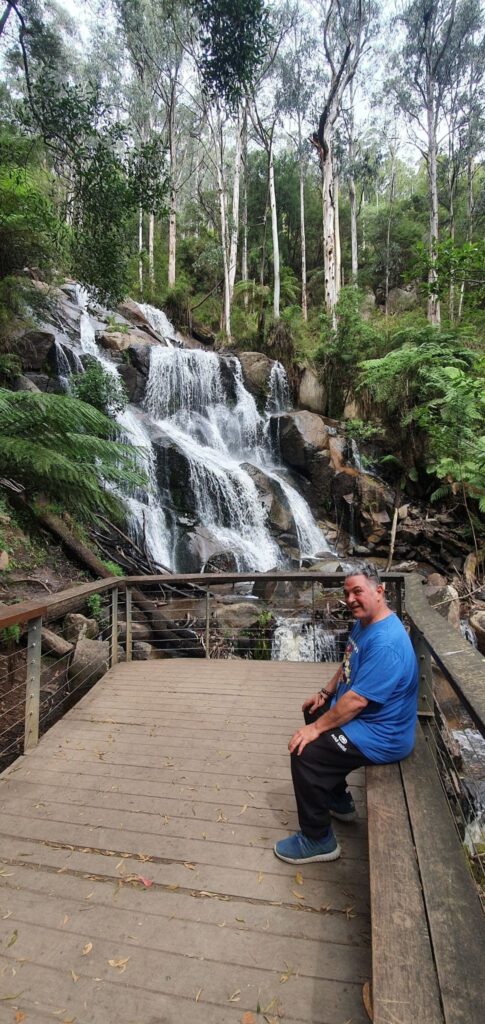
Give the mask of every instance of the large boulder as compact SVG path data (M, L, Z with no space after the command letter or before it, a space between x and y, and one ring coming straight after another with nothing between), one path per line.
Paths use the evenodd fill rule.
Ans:
M29 391L35 393L40 393L41 389L28 377L24 375L20 374L15 377L13 385L13 390L18 391Z
M298 403L301 408L316 413L324 413L326 405L326 395L324 386L320 380L316 371L310 367L306 367L303 371L300 381L298 395Z
M272 366L274 361L270 359L265 355L259 352L240 352L238 356L241 364L245 386L250 393L257 398L262 398L267 394L269 378Z
M146 376L139 371L134 366L129 363L121 363L118 367L118 372L123 381L128 397L128 401L134 404L138 404L142 402L145 394L146 384Z
M92 685L96 682L108 671L109 663L109 645L108 641L93 640L84 638L77 641L68 672L69 680L78 688L85 685Z
M141 345L138 343L131 343L126 350L127 352L130 363L140 373L146 377L149 375L150 361L151 347L146 345Z
M241 601L234 603L216 603L211 606L211 620L215 621L220 628L224 629L231 628L235 630L242 629L246 629L257 624L258 617L260 613L260 608L256 606L254 602L246 603Z
M23 371L41 371L47 366L51 352L54 346L55 340L55 335L52 331L40 329L32 329L17 333L12 340L14 350L21 363Z
M474 609L471 614L469 620L470 624L474 631L476 636L478 650L485 656L485 610Z
M295 526L289 503L282 486L278 481L270 477L261 469L249 464L244 464L243 468L253 480L262 500L263 505L266 509L270 526L274 532L294 533Z
M334 429L326 424L321 416L306 410L293 410L272 418L278 430L281 454L284 461L296 469L307 469L308 457L316 452L323 451L329 447L329 437Z
M68 641L75 643L84 638L93 639L99 634L99 627L96 619L87 617L78 613L68 613L64 619L63 628L64 638Z
M118 312L131 324L152 337L156 341L160 341L160 336L153 329L148 320L134 300L128 298L118 305Z
M96 331L96 341L105 349L112 352L122 352L128 350L132 345L143 346L153 346L159 344L165 344L167 343L158 341L155 337L141 330L135 329L125 331L107 330Z
M460 601L458 591L450 584L443 586L433 586L428 583L423 589L430 605L445 618L446 618L449 624L458 630L460 629Z
M388 312L391 314L397 314L412 310L417 308L419 304L419 298L415 286L409 286L405 288L394 288L389 291L388 302Z

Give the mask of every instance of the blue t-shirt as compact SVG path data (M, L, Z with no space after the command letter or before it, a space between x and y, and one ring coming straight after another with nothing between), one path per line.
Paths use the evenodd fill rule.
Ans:
M356 717L341 727L344 733L363 754L376 763L386 763L396 761L408 755L413 750L417 710L418 680L418 666L411 642L401 620L392 612L382 620L364 627L358 621L352 628L346 648L343 663L343 677L338 686L333 703L350 690L366 698L370 702Z

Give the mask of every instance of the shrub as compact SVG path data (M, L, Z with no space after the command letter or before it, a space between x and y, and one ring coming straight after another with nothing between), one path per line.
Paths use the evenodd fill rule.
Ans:
M72 375L71 380L71 392L74 397L92 406L104 414L114 416L125 409L128 401L127 393L122 381L104 369L94 358L88 365L84 373Z

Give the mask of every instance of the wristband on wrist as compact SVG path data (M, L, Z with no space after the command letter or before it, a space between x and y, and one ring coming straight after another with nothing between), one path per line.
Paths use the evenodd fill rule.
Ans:
M324 687L320 689L319 694L321 696L325 696L329 698L334 695L328 690Z

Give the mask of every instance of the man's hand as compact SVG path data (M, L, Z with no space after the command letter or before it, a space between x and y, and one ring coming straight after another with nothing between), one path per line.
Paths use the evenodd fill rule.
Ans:
M289 742L288 747L290 753L296 752L299 756L307 744L317 739L320 734L316 724L312 723L301 727L294 733Z
M304 701L302 707L302 711L303 713L307 708L311 714L312 713L324 704L326 699L325 696L320 695L320 693L316 693L311 696Z

